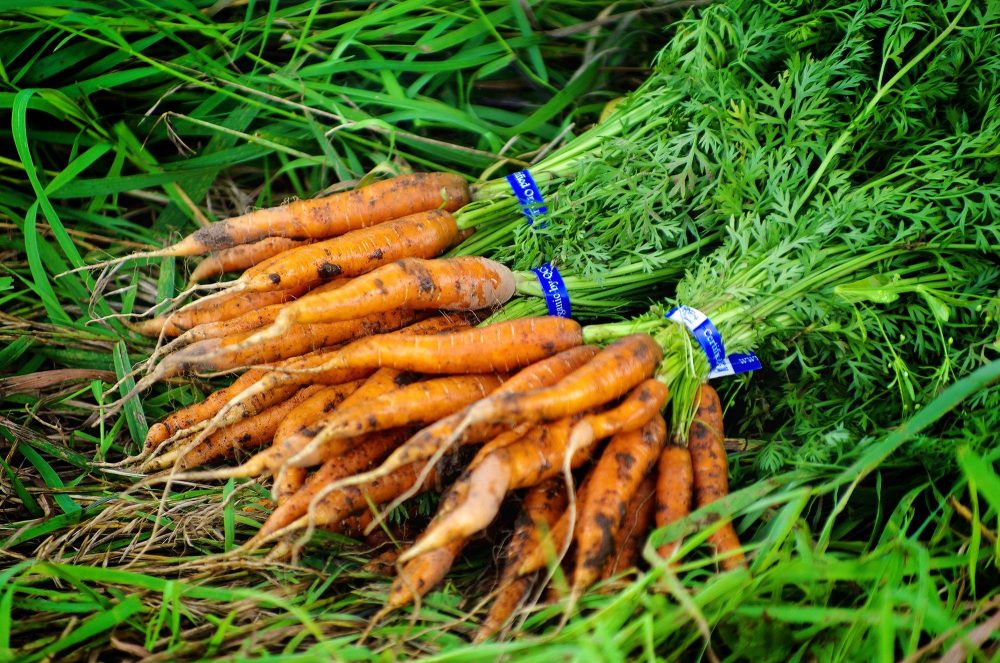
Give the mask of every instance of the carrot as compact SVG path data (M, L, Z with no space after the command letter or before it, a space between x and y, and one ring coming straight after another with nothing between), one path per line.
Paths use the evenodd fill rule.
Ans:
M273 323L284 306L280 303L253 309L233 318L211 322L203 322L189 329L175 338L168 344L159 349L159 354L165 354L175 349L189 345L202 340L225 337L248 332ZM318 286L311 291L315 293L336 289L351 280L345 277Z
M509 423L551 421L582 412L615 400L651 375L662 358L662 352L656 341L646 334L635 334L623 338L607 346L590 361L574 371L552 386L521 393L504 393L486 398L470 408L458 430L488 422L504 422Z
M411 311L396 310L370 315L360 319L331 323L295 325L279 338L262 342L251 348L235 350L253 331L221 338L208 339L194 343L165 357L149 375L142 379L147 384L183 373L195 371L223 371L301 356L312 351L359 338L396 330L414 322L418 314Z
M290 468L280 475L275 475L272 490L272 496L276 505L280 507L287 503L302 487L308 478L308 470L305 468Z
M458 538L467 537L488 525L496 515L503 499L509 491L534 485L554 476L562 471L563 457L567 449L570 428L574 422L574 418L566 418L548 425L536 427L520 439L478 458L449 491L442 502L454 502L454 507L429 527L422 539L400 557L402 561L444 545ZM569 461L572 468L586 460L589 449L581 448ZM451 497L452 493L460 495L458 499Z
M655 523L658 528L677 521L689 514L693 488L693 472L691 455L687 447L668 444L663 450L659 459L657 473ZM681 543L677 540L664 543L658 549L659 556L670 561L673 566L680 561L673 559Z
M287 459L311 441L315 433L316 418L311 418L295 429L290 429L280 437L276 436L271 449L256 458L252 458L248 464L265 463L260 470L269 469L275 473L275 490L280 486L291 488L290 480L284 478L288 472L301 477L300 468L294 468L287 464ZM416 374L385 368L377 371L353 393L328 411L335 412L339 406L349 408L400 389L419 379ZM337 457L332 454L322 456L318 462L324 462ZM325 414L321 414L318 418L322 419ZM400 440L396 440L397 446Z
M405 432L397 430L377 433L367 436L352 449L335 459L328 461L309 477L301 487L275 509L254 538L254 545L306 514L313 498L326 486L340 478L363 470L383 457L404 438Z
M180 469L189 469L224 456L230 456L241 450L253 450L270 442L284 417L296 407L322 387L310 386L300 390L287 400L272 406L249 418L216 432L209 436L198 446L184 454L179 463Z
M612 547L613 552L607 560L601 573L601 578L607 579L637 565L650 528L654 506L654 495L656 488L654 476L651 472L644 479L626 506L624 520L616 533Z
M586 500L582 503L575 533L577 550L572 592L577 594L597 580L613 548L616 533L621 526L627 504L655 463L666 440L666 424L660 414L656 414L640 430L614 435L591 473L591 481Z
M200 325L233 319L264 307L291 302L304 292L307 288L299 287L287 289L277 289L265 292L234 292L221 296L194 302L180 310L144 321L132 327L136 332L146 336L156 337L162 333L167 336L175 337Z
M279 337L294 325L315 322L328 322L352 319L380 311L398 309L474 310L499 307L514 294L515 284L512 272L501 264L485 258L466 257L432 260L408 257L369 272L334 292L311 295L285 307L272 325L246 341L248 346L267 338Z
M291 466L303 467L317 464L323 456L335 456L352 444L351 438L379 430L434 422L487 395L501 384L501 378L495 374L450 376L422 381L368 400L351 407L342 407L316 423L309 431L315 434L311 442L288 461Z
M119 259L89 266L93 268L137 258L168 256L193 256L252 242L271 236L281 236L299 239L333 237L352 231L423 211L442 208L453 212L469 201L468 187L459 176L443 173L401 175L365 187L328 196L256 211L212 224L195 232L176 243L159 250L134 254Z
M688 447L691 457L695 500L699 507L708 505L728 494L728 468L724 442L722 411L721 403L717 393L709 384L702 384L698 393L698 408L688 436ZM719 558L719 563L725 571L745 567L746 559L731 521L727 520L708 539Z
M362 381L356 381L338 385L334 385L322 387L308 398L287 414L280 424L273 437L274 443L279 444L289 436L310 425L315 420L337 407L348 397L365 383Z
M179 431L183 430L208 419L214 415L234 396L255 383L268 372L261 369L252 369L242 375L230 386L212 393L205 400L172 413L163 420L151 426L146 436L145 445L147 449L155 448Z
M574 347L527 366L501 385L493 394L522 392L551 385L593 357L597 351L596 347L587 345ZM423 429L392 453L381 466L370 474L367 479L388 473L405 464L435 457L444 453L443 443L456 429L468 412L466 408ZM508 426L488 424L477 428L467 428L456 442L460 444L472 443L504 433ZM525 427L518 433L518 437L527 431Z
M665 384L652 377L638 385L617 407L601 412L588 415L575 425L571 433L570 448L583 445L589 445L594 439L602 439L625 432L630 432L640 428L661 410L667 399L669 392Z
M570 532L571 518L572 514L570 509L564 509L548 531L542 534L537 541L527 546L520 562L516 569L516 576L525 576L544 568L546 564L553 561L555 556L568 547L572 537ZM579 506L585 500L589 487L589 474L576 489L573 509L579 511Z
M529 489L524 499L523 508L512 535L505 548L505 565L498 584L500 589L488 614L474 636L474 642L482 642L501 629L524 598L531 584L531 579L519 576L518 572L522 559L527 551L539 545L542 538L558 520L566 506L566 488L559 479L549 479Z
M433 550L411 559L405 564L392 584L386 605L372 618L372 622L378 622L388 613L408 604L416 597L424 595L440 582L450 569L455 559L467 541L462 539L451 542L445 546Z
M434 210L400 218L372 227L359 229L339 237L299 247L280 254L270 261L248 269L225 290L201 301L208 301L225 293L245 291L257 292L296 287L309 287L340 276L360 276L403 258L432 258L444 252L454 241L458 232L454 218L446 211Z
M229 423L240 418L240 409L246 401L257 402L270 392L279 388L313 383L322 384L339 384L367 376L378 367L379 361L369 361L370 369L357 366L351 367L337 366L323 369L341 350L329 350L283 361L273 370L260 377L255 383L232 396L217 412L210 425ZM410 340L421 334L434 334L469 324L470 318L463 316L446 317L438 316L414 324L402 330L377 337L381 339L388 339L404 332ZM346 347L351 347L362 341L357 341Z
M307 244L310 240L297 240L284 237L270 237L250 244L244 244L221 250L199 262L189 277L189 284L193 284L215 276L231 272L241 272L283 252Z

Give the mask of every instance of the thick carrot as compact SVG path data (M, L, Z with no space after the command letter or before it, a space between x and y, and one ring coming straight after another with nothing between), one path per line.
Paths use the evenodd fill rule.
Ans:
M574 347L527 366L501 385L493 394L523 392L551 385L592 358L598 352L596 347L587 345ZM443 452L442 445L455 431L467 413L466 408L421 430L393 453L376 471L380 474L385 474L405 464L431 458ZM508 426L488 424L477 428L467 428L455 442L461 444L474 443L503 433Z
M455 241L458 231L454 218L446 211L434 210L399 218L371 227L360 229L335 238L299 247L280 254L270 261L248 269L227 291L248 291L255 292L315 285L340 276L360 276L404 258L431 258L441 254Z
M294 325L315 322L328 322L352 319L376 312L403 308L417 310L473 310L499 307L514 294L515 284L512 272L500 263L484 258L466 257L432 260L408 257L360 276L336 291L306 296L300 301L286 306L272 325L246 341L248 346L263 339L279 337Z
M465 182L457 176L443 173L405 175L374 183L365 187L328 196L256 211L212 224L163 249L128 256L128 258L198 255L256 241L266 237L314 238L335 237L356 229L378 224L422 211L442 208L453 212L468 202L469 196Z
M721 402L716 391L709 384L702 384L698 393L698 408L688 436L688 447L691 456L695 499L700 508L728 495L728 467L724 444L723 422ZM727 520L709 538L709 542L715 549L723 569L730 570L746 566L746 560L737 535L731 521Z
M470 536L488 525L496 515L503 499L509 491L537 484L560 473L567 448L570 428L575 421L570 417L551 424L535 428L518 440L499 448L480 458L449 490L442 502L455 505L429 527L423 538L401 556L402 561L444 545L456 539ZM581 447L570 461L571 468L577 466L585 460L590 450ZM457 500L449 497L453 492L461 495Z
M658 528L677 521L689 514L693 489L693 472L691 455L687 447L667 444L661 453L657 471L655 523ZM678 540L664 543L658 549L659 556L670 561L673 566L680 561L672 559L682 542Z
M303 287L276 289L265 292L235 292L203 301L197 301L169 314L146 320L132 327L135 331L146 336L156 337L162 333L172 337L180 335L200 325L233 319L264 307L291 302L307 290Z
M518 572L524 556L529 550L540 545L543 535L549 532L565 509L567 500L565 487L559 479L550 479L531 488L524 498L522 513L519 517L512 535L505 548L505 565L499 581L499 592L487 615L474 636L474 642L482 642L500 630L506 623L524 598L531 585L531 578L519 577Z
M329 323L295 325L278 339L271 339L242 350L235 350L253 331L220 338L208 339L194 343L165 357L144 380L156 380L194 371L224 371L251 365L257 365L300 356L313 351L360 338L396 330L413 323L419 314L412 311L396 310L371 315L348 321Z
M655 463L666 440L666 423L658 413L640 429L627 433L620 433L612 438L591 473L591 480L586 499L581 507L575 534L577 549L573 586L574 593L578 593L599 579L605 563L613 551L615 536L623 521L627 504Z
M656 484L653 473L649 473L645 478L626 506L625 518L618 530L612 548L613 552L606 562L600 578L607 579L637 565L644 544L647 539L653 516Z
M552 386L521 393L505 393L489 397L472 406L459 429L487 422L505 422L509 423L551 421L588 410L615 400L652 375L662 357L662 350L653 338L645 334L634 334L614 342L597 354L591 361L574 371Z
M575 425L571 434L571 447L591 444L593 440L602 439L625 432L630 432L640 428L661 410L667 399L669 391L665 384L656 379L651 378L641 383L617 406L608 410L588 415Z
M502 378L495 374L451 376L421 381L350 407L342 407L317 422L313 428L315 435L310 443L288 461L291 466L303 467L317 464L323 456L335 456L351 446L353 438L368 433L397 427L431 423L460 409L468 404L486 396L501 384Z
M349 396L362 386L363 381L356 381L338 385L324 386L287 414L280 424L273 437L275 443L279 443L292 434L310 425L315 420L337 407Z
M231 272L241 272L285 251L298 247L310 242L310 240L297 240L284 237L269 237L250 244L244 244L223 249L200 261L189 276L189 283L193 284L215 276Z
M441 581L450 569L455 559L466 543L465 539L454 541L443 547L435 549L409 560L403 567L391 586L386 605L371 619L375 623L390 612L408 604L417 596L423 596Z
M337 458L328 461L309 477L301 487L275 509L254 538L254 541L259 542L307 513L311 500L326 486L338 479L363 470L383 457L405 437L405 431L386 431L367 436L355 447Z

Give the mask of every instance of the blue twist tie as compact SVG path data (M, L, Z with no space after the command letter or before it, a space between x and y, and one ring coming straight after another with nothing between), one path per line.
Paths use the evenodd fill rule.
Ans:
M533 225L537 217L547 214L547 208L544 203L541 192L529 171L526 169L506 176L506 179L519 203L529 225Z
M667 312L665 317L686 327L701 347L708 360L710 368L708 378L722 377L760 369L762 365L758 357L752 353L734 353L727 356L721 334L708 317L702 312L687 306L678 306Z
M550 315L568 318L571 317L571 308L569 294L564 282L557 268L550 263L546 263L532 270L536 275L541 285L543 295Z

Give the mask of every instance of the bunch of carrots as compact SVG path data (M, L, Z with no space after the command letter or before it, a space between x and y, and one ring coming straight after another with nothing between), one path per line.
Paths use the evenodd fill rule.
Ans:
M216 292L133 328L160 341L135 389L115 407L156 381L190 372L244 372L233 384L151 426L143 452L134 461L140 470L169 481L272 476L274 511L241 553L270 544L272 557L290 556L316 527L352 534L372 532L389 512L416 494L446 485L437 514L409 548L398 554L398 574L381 615L412 602L442 580L466 543L492 523L508 495L522 493L522 514L511 537L494 602L476 638L489 638L508 622L542 570L564 564L574 600L589 586L635 565L651 528L666 525L727 494L728 482L719 396L705 383L698 392L693 423L685 434L670 434L662 413L671 394L657 374L664 352L652 335L582 325L563 317L524 317L482 324L515 293L515 275L503 265L482 257L439 258L463 236L451 214L473 197L463 179L449 174L406 175L324 198L254 212L209 226L150 256L188 256L213 252L193 270L192 282L239 271L237 280L191 288ZM724 569L746 565L731 522L714 522L710 540ZM677 563L678 541L658 548L664 563ZM253 453L240 465L197 470L204 465Z

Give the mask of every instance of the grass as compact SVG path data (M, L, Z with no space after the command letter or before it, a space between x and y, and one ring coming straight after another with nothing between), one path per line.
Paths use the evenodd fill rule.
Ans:
M138 448L149 422L204 395L217 381L172 380L97 428L82 427L108 385L124 374L150 349L110 315L146 310L178 292L188 265L162 258L114 277L104 297L89 300L97 284L90 275L55 275L102 257L153 245L244 208L313 195L377 171L434 168L479 175L528 163L593 120L605 102L643 79L643 65L660 45L671 8L624 3L603 16L601 3L451 3L412 2L368 4L145 3L134 5L77 2L0 4L0 106L7 115L0 174L0 496L0 657L26 661L87 659L384 660L422 656L432 660L727 660L997 660L998 581L1000 363L994 361L951 385L906 422L834 459L785 453L769 474L759 471L767 445L751 438L732 459L735 493L652 537L685 536L685 564L674 572L659 565L595 589L561 630L562 603L527 609L507 641L474 647L467 645L495 579L499 526L471 544L445 583L414 610L395 615L360 641L368 617L383 606L390 578L364 570L372 546L331 534L318 534L296 566L221 555L252 535L267 514L267 486L257 482L176 485L160 515L160 491L135 486L135 478L110 464ZM753 559L749 572L718 574L703 544L716 515L732 515ZM940 450L931 463L905 452L917 442Z

